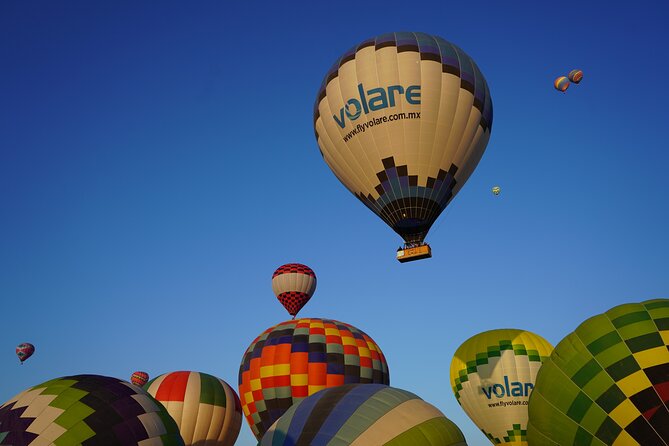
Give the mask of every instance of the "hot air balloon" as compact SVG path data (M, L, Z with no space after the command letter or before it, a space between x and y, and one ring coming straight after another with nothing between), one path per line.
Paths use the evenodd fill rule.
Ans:
M332 444L358 446L375 445L416 446L466 446L465 438L459 428L435 407L421 399L413 393L379 384L348 384L319 391L289 408L284 415L275 422L261 440L259 446L320 445Z
M162 403L177 424L186 446L192 445L203 446L231 446L235 443L241 427L242 414L239 399L234 390L223 380L205 373L186 371L179 371L160 375L145 385L145 389L157 400Z
M370 383L389 384L388 366L379 346L364 332L348 324L329 319L304 318L282 322L269 328L254 340L244 354L239 372L239 393L244 414L255 436L260 439L270 426L292 405L322 389L350 383Z
M75 375L50 380L24 391L0 406L0 445L24 446L31 445L159 445L171 446L184 445L176 424L164 408L144 390L125 381L110 377L95 375Z
M559 343L539 372L529 405L528 441L533 445L669 445L669 299L656 299L643 302L620 305L585 321Z
M492 193L497 196L498 195L500 194L501 190L502 189L498 186L494 186L492 189Z
M465 412L493 444L527 445L526 434L528 417L527 404L534 385L537 373L542 363L551 353L552 347L545 339L531 332L515 329L499 329L484 332L471 337L458 348L452 360L450 370L450 382L457 400Z
M565 92L569 86L570 84L568 78L564 76L559 76L554 82L554 88L561 92Z
M313 270L307 266L299 263L290 263L281 266L275 271L272 277L272 288L277 298L293 318L311 298L316 288L317 281L316 276Z
M132 384L133 384L140 387L144 386L148 381L149 377L148 373L141 371L135 371L131 376L131 380Z
M490 136L493 113L492 102L486 81L473 60L461 49L441 38L422 33L398 32L378 36L364 41L343 54L327 73L318 92L314 110L315 135L324 160L344 186L404 239L407 249L398 250L397 259L402 262L430 257L432 250L423 242L434 222L463 186L481 159Z
M22 343L16 346L16 354L20 360L20 364L23 364L23 362L32 356L35 350L34 345L27 343Z
M571 70L568 74L568 80L576 84L580 83L583 77L583 73L581 70L575 69Z

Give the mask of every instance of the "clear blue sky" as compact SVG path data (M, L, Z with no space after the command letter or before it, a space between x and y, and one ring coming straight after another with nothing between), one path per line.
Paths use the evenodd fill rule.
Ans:
M469 2L175 2L1 1L0 6L0 296L4 328L0 337L0 402L47 378L89 372L127 378L137 369L157 374L182 369L213 373L237 388L238 365L248 344L265 328L290 318L271 292L271 273L282 263L301 262L314 268L319 288L300 316L334 318L357 326L375 339L389 360L391 385L415 392L459 425L471 446L488 443L456 403L447 378L451 357L462 341L483 330L506 327L533 330L555 344L586 318L618 304L669 296L669 200L667 196L667 53L669 4L657 1L629 3ZM433 259L401 265L393 258L400 239L340 184L320 157L312 126L312 108L321 79L337 57L365 38L391 31L419 31L438 35L462 47L477 63L488 81L495 107L491 141L476 171L430 232ZM584 70L584 80L561 95L551 82L574 67ZM20 342L34 342L38 352L20 367L13 348ZM245 421L237 445L256 444ZM493 184L503 187L499 198L489 193Z

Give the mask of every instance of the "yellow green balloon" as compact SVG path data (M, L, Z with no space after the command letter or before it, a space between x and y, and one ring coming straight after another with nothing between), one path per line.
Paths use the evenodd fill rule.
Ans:
M517 329L496 329L477 334L466 341L457 349L451 362L450 375L451 386L457 400L465 412L493 444L520 445L527 445L526 433L528 417L527 412L529 397L532 392L537 374L543 362L550 354L552 350L551 344L540 336L531 332Z
M669 444L669 299L656 299L643 302L620 305L585 321L559 343L539 372L529 406L528 439L532 445L637 445L648 446Z

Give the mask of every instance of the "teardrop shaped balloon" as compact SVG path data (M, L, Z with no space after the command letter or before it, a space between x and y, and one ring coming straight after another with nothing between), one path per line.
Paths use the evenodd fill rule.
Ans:
M135 371L131 376L131 383L139 387L141 387L145 385L148 381L149 377L148 373L141 371Z
M564 76L559 76L561 77L556 78L554 82L554 88L557 90L561 92L565 92L569 86L570 84L568 78Z
M34 345L29 343L22 343L17 346L15 350L21 364L26 360L32 356L35 350Z
M362 42L343 54L326 74L317 96L314 112L315 135L323 158L338 179L360 200L408 243L422 243L436 219L461 189L481 159L490 136L493 113L492 101L486 81L476 64L463 50L441 38L423 33L397 32L377 36Z
M492 193L495 195L499 195L501 192L501 188L498 186L494 186L492 189Z
M450 370L450 382L457 400L465 412L493 444L518 445L527 446L526 433L528 418L528 401L534 385L538 371L552 351L552 346L542 337L530 332L516 329L499 329L484 332L471 337L458 348L452 360Z
M669 299L655 299L639 303L622 304L588 319L558 343L550 357L540 369L529 405L528 441L533 445L669 445Z
M290 263L281 266L273 273L272 280L272 288L277 298L288 312L294 318L296 315L310 299L315 291L317 282L316 276L313 270L307 266L299 263Z

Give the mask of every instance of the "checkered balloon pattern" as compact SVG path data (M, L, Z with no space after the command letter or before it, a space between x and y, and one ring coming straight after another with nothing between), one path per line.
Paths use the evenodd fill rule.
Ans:
M531 445L622 445L663 446L669 443L669 299L656 299L638 303L620 305L587 320L558 344L550 357L542 366L537 376L536 385L529 402L528 440Z
M0 445L7 446L47 445L52 444L61 445L106 446L114 445L165 446L184 446L175 422L161 405L145 391L127 382L114 378L96 375L77 375L54 379L28 389L0 406Z
M316 288L317 279L313 270L305 265L297 263L291 263L280 266L273 274L272 279L272 288L277 298L288 312L291 316L295 317L302 308L311 298Z
M254 340L244 354L239 372L239 392L243 412L255 436L260 439L267 430L289 407L320 390L345 384L366 383L389 384L389 373L386 360L380 348L369 336L351 325L333 320L312 318L304 318L283 322L266 330Z

